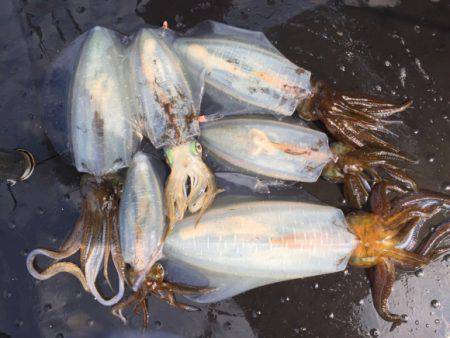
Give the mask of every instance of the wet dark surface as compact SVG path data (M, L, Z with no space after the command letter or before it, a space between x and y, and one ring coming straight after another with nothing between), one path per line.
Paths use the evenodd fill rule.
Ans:
M450 75L450 4L445 1L368 1L346 0L347 5L323 5L324 1L273 0L179 1L156 0L130 1L95 0L75 1L24 1L2 0L0 4L0 110L1 114L0 137L2 149L25 148L34 153L39 163L31 179L12 188L18 203L16 209L5 184L0 184L0 332L13 337L133 337L141 335L139 318L133 318L129 326L124 326L82 289L75 279L67 275L59 275L48 281L37 282L26 272L25 257L27 252L36 247L57 247L71 228L79 212L79 173L56 156L39 120L43 100L41 84L42 74L59 51L80 34L98 24L128 34L146 23L158 25L166 18L173 28L184 30L205 19L213 19L241 27L264 31L277 48L292 61L310 70L319 78L334 83L339 89L358 90L399 102L411 98L415 106L404 114L405 125L399 132L398 145L418 158L419 164L412 169L421 187L450 193L450 100L448 82ZM349 337L361 336L406 337L450 336L450 259L434 263L417 273L398 272L391 304L395 312L408 313L409 322L389 332L390 326L377 316L371 302L367 279L363 270L351 268L343 273L286 282L257 289L223 302L202 307L200 312L184 313L156 300L150 300L151 324L145 335L160 337ZM321 180L317 184L304 186L325 202L342 207L339 188ZM364 3L385 3L384 7L359 6Z

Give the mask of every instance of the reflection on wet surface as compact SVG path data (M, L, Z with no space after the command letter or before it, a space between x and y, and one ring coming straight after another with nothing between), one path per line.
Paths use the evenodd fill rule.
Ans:
M450 9L446 1L345 1L346 5L328 6L326 1L267 0L177 1L121 1L88 0L76 1L6 1L0 3L0 72L1 142L4 149L25 148L35 154L38 165L30 180L11 187L18 204L16 209L6 186L0 184L0 269L0 336L25 337L39 335L43 337L141 337L140 318L134 317L126 328L83 290L75 278L61 274L49 281L37 282L26 272L25 257L28 251L36 247L57 248L73 224L79 212L79 173L57 156L45 135L40 119L42 103L42 76L51 61L74 38L95 25L101 25L129 35L145 23L159 25L166 18L174 28L184 30L205 19L220 20L232 25L264 31L279 50L295 63L311 71L318 78L331 82L341 89L364 91L397 102L412 98L414 105L403 116L405 122L395 142L400 148L413 154L419 161L413 173L421 187L449 193L450 134L448 80L450 76L449 58L450 48ZM448 257L417 272L398 272L391 304L394 311L409 313L409 322L390 332L390 326L378 317L371 303L368 281L363 270L351 268L342 273L286 282L257 289L218 304L202 305L200 312L184 313L156 300L150 300L150 329L146 334L156 337L344 337L365 336L406 337L449 336L449 261ZM346 208L338 187L320 180L317 184L304 184L305 188L327 203Z

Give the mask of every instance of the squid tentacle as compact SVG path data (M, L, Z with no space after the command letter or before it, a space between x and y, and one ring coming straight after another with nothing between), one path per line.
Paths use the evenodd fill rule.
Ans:
M66 272L76 277L80 282L85 290L89 291L85 277L81 269L73 263L69 262L58 262L61 260L71 256L79 250L81 245L83 227L81 218L76 223L74 229L61 247L60 251L55 251L44 249L33 249L28 255L26 261L26 265L29 272L33 277L39 280L46 280L62 272ZM35 260L38 255L42 255L57 261L45 269L39 272L35 266Z
M402 161L412 163L416 163L416 161L411 159L407 156L403 154L395 152L395 153L384 149L368 148L364 148L362 149L357 149L351 152L350 155L359 158L371 161Z
M382 169L392 178L396 181L399 182L403 183L404 186L409 190L411 190L416 191L418 188L416 183L412 177L411 177L407 174L401 169L396 166L386 163L382 165Z
M393 201L391 213L394 213L407 207L424 208L431 206L435 206L441 209L450 209L450 196L438 193L422 190L421 191L413 192L409 194L401 196Z
M166 302L170 305L187 311L199 311L197 307L183 303L178 302L175 298L175 295L196 295L210 291L211 289L164 282L164 269L158 264L153 267L154 268L139 289L123 301L115 305L112 309L112 314L116 316L125 324L127 323L127 319L123 314L123 310L135 303L134 312L136 315L138 307L140 305L143 313L143 325L145 329L148 324L148 312L147 297L150 295L156 296L161 300ZM153 278L151 274L155 272L160 275Z
M351 205L356 207L356 208L360 209L364 206L367 201L369 194L365 185L363 179L360 175L347 174L344 178L344 195L346 199L348 199Z
M116 304L124 295L124 284L123 275L117 263L117 255L121 253L113 239L117 240L118 234L113 236L114 232L118 230L113 223L117 223L118 202L119 198L116 182L106 179L99 182L91 176L83 176L81 188L83 199L81 215L74 228L73 232L58 252L42 249L33 250L27 257L27 266L31 274L38 279L47 279L61 272L66 272L75 276L86 290L92 293L100 303L106 306ZM103 264L103 272L106 280L110 285L106 266L109 260L109 254L114 252L113 261L119 276L119 290L111 299L106 299L101 296L95 284L99 272ZM34 267L35 256L42 254L57 261L41 272L38 272ZM80 251L80 267L73 263L59 261L73 255Z
M438 246L450 236L450 219L438 225L434 232L430 234L428 238L421 244L417 251L418 254L425 256L429 256L431 259L436 258L436 253L438 253L438 257L448 251L448 246L443 248L440 252Z
M395 279L395 266L388 258L383 258L380 263L368 270L369 279L371 283L372 295L374 306L380 317L387 321L399 324L406 322L405 315L394 314L389 311L388 300L392 290Z
M202 160L200 150L197 149L197 153L193 153L188 144L184 144L172 148L173 154L172 162L170 164L171 168L171 172L166 182L165 191L165 197L167 209L167 214L169 222L168 229L169 234L173 228L175 223L183 219L185 213L188 209L192 213L199 212L199 218L212 203L217 192L217 188L214 175Z
M303 105L299 111L299 115L308 120L321 120L335 137L354 146L361 147L367 145L376 145L396 152L399 150L390 143L376 136L375 133L388 134L394 136L398 136L386 127L392 123L392 120L384 120L395 114L403 111L410 107L412 103L410 100L400 105L383 102L382 100L361 95L355 95L337 92L324 85L323 83L315 82L313 90L313 95L310 100Z

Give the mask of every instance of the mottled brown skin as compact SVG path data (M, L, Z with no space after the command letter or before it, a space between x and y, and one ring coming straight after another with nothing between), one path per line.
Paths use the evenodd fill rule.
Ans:
M366 146L362 148L356 149L338 142L331 145L331 149L334 155L336 155L336 160L327 164L322 173L322 177L331 182L344 184L344 196L352 207L358 209L362 209L367 203L372 187L386 178L392 180L396 185L395 189L400 192L417 191L417 186L415 182L405 171L393 163L399 162L414 162L403 155L388 150Z
M367 268L372 290L372 295L375 308L380 316L385 320L393 323L393 327L406 321L405 316L391 313L388 306L388 301L395 279L395 267L409 270L424 266L448 251L449 247L440 247L441 243L450 236L450 220L441 224L421 242L416 235L424 223L443 209L450 209L450 196L426 191L411 192L391 198L391 194L395 192L397 188L395 184L384 181L375 186L371 195L371 201L372 213L359 211L347 215L347 221L352 232L356 235L360 242L350 258L349 264L360 267ZM397 248L401 244L403 249Z
M373 146L386 149L395 152L399 151L396 147L379 137L377 134L394 134L385 127L393 122L385 119L410 107L413 102L409 101L401 105L397 105L385 102L365 95L341 93L337 92L320 82L313 82L313 96L298 109L299 116L306 120L311 121L320 120L335 139L353 147L358 148L366 146Z
M148 320L149 314L148 309L147 298L149 295L153 295L173 306L188 311L198 311L198 308L193 306L178 302L175 298L176 295L197 295L208 291L210 289L190 287L190 286L174 284L164 281L165 272L161 264L157 263L153 267L139 289L126 299L115 305L112 309L113 315L118 316L124 323L128 322L121 312L134 304L133 313L137 314L139 307L141 308L143 317L143 327L148 328Z

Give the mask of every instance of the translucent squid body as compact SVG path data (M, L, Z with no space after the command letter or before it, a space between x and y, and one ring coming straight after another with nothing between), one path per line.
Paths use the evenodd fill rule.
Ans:
M169 45L173 39L173 32L167 29L146 29L138 30L129 48L130 77L137 100L136 123L156 148L164 148L168 164L171 168L171 172L167 180L165 191L165 196L170 229L182 218L187 210L193 213L200 211L200 216L212 202L216 193L216 186L214 176L210 170L202 161L202 148L195 138L199 133L197 117L199 110L203 87L203 71L188 73L184 70L180 61Z
M126 320L122 313L123 309L134 303L142 308L144 321L144 326L147 326L148 313L147 308L147 295L152 294L172 305L188 310L196 309L176 302L173 294L197 292L197 289L191 289L173 284L164 281L164 268L157 262L162 256L163 243L168 229L164 209L163 187L164 169L161 162L152 156L139 152L134 157L133 161L128 171L120 206L119 223L120 243L123 261L124 278L130 286L139 285L135 292L128 298L114 306L112 312L126 323Z
M404 317L390 313L387 303L395 277L395 266L413 269L426 264L450 249L439 245L450 235L450 222L444 222L421 243L415 235L424 223L443 208L450 208L450 197L426 192L412 192L392 199L387 196L388 184L376 185L372 197L373 213L360 212L344 216L340 210L332 207L302 202L269 200L263 201L240 201L236 197L230 202L216 205L206 212L198 224L191 216L182 221L167 239L164 248L169 281L206 288L201 294L188 296L191 300L202 303L219 301L256 287L280 281L342 271L348 264L369 268L374 306L383 319L396 323L404 321Z
M37 279L47 279L60 272L68 272L77 277L87 291L91 292L98 301L104 305L113 305L122 298L124 291L124 282L120 269L121 263L117 224L121 186L121 181L116 171L129 166L133 153L137 150L141 137L135 130L130 118L136 109L134 100L128 82L126 67L125 49L120 36L106 28L96 27L82 35L66 48L54 63L46 80L47 89L45 118L47 130L55 147L61 155L70 157L79 172L87 173L81 179L82 208L80 216L72 233L58 251L35 249L27 256L27 266L30 273ZM111 255L119 277L119 290L112 298L106 299L101 295L95 283L102 266L105 279L109 282L108 271L108 262ZM34 261L39 254L57 260L43 271L37 271ZM60 261L80 251L80 267L70 262Z
M355 149L337 142L329 149L327 136L320 132L294 123L263 116L235 116L206 122L201 124L201 142L208 154L221 164L230 169L264 177L286 180L305 182L315 182L321 174L326 179L333 182L344 183L344 195L353 207L362 208L366 203L372 186L381 181L383 175L395 180L398 188L404 191L417 189L415 183L407 174L391 162L398 160L408 161L406 157L392 151L367 147Z
M312 81L310 72L294 64L284 57L268 40L263 33L246 30L211 21L206 21L189 30L185 35L176 39L173 44L190 69L197 71L206 69L205 88L207 105L205 109L207 113L223 113L239 111L249 113L274 113L278 115L291 116L296 109L299 115L306 120L321 120L336 139L355 147L370 145L396 150L394 147L379 137L373 132L390 133L385 127L389 122L384 119L409 107L411 102L398 106L365 96L339 93L318 82Z

